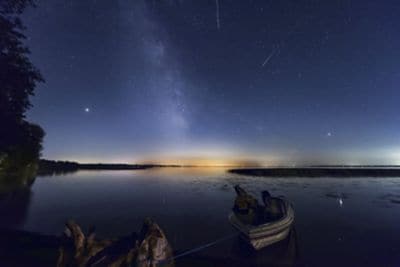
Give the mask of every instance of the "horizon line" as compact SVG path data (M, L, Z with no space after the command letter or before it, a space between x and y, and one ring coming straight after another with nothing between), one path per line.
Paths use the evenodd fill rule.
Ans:
M85 162L66 160L61 160L39 159L41 160L70 163L76 163L82 165L120 165L143 166L149 166L172 167L235 167L258 168L310 168L315 167L313 168L320 167L320 168L327 167L400 167L400 164L332 164L298 165L260 165L262 164L257 165L235 164L221 164L223 165L215 164L216 165L210 164L188 164L166 163L118 163L96 162Z

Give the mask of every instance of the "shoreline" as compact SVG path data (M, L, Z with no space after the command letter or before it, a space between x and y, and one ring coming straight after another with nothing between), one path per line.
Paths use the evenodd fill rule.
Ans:
M319 165L298 167L278 166L274 167L240 166L210 166L169 164L171 165L155 164L138 164L116 163L81 163L70 161L58 161L42 159L39 162L38 175L49 175L76 172L80 170L142 170L154 168L176 168L199 167L216 167L227 168L227 172L240 175L274 177L400 177L400 165Z
M81 163L69 161L58 161L41 159L39 162L38 175L49 175L66 173L75 172L81 170L141 170L159 167L181 167L178 165L168 165L146 164L125 164L103 163Z
M153 168L227 168L236 168L241 166L229 165L195 165L165 164L154 163L142 164L115 163L82 163L71 161L64 161L54 160L40 159L38 163L38 175L47 175L67 173L74 172L81 170L143 170Z
M384 167L371 167L367 166L361 167L362 166L352 167L347 166L345 167L296 167L290 168L286 167L272 168L253 168L231 169L227 172L242 175L256 176L275 177L400 177L400 168L395 168L394 166Z

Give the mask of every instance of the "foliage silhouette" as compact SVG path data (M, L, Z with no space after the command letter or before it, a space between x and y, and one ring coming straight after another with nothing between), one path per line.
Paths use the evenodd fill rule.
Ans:
M20 15L27 6L34 6L33 0L2 0L0 3L0 178L7 176L18 176L24 173L24 169L28 168L30 172L39 158L42 147L42 140L44 136L44 132L40 126L28 122L25 119L26 112L31 107L30 96L33 96L37 83L44 81L40 73L33 65L28 57L30 53L28 47L24 44L25 36L22 32L25 28L20 19Z

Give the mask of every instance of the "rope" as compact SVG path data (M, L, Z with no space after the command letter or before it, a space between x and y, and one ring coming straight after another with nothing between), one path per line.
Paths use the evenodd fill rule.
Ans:
M217 244L233 238L237 236L238 236L239 233L235 233L218 239L212 242L202 245L186 251L175 256L165 260L159 263L159 266L161 266L173 260L189 255L207 248L213 246Z

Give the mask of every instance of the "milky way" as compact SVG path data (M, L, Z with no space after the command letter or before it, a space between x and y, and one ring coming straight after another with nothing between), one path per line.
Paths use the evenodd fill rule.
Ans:
M333 2L285 1L114 1L55 1L38 1L38 7L27 11L23 18L27 28L28 44L32 52L32 60L43 73L47 83L39 86L29 118L43 126L46 132L43 156L47 158L97 162L141 162L145 161L170 162L185 159L210 159L221 162L245 161L266 164L394 164L400 162L400 119L398 115L400 40L400 6L394 1L387 1L383 4L372 1L337 1Z

